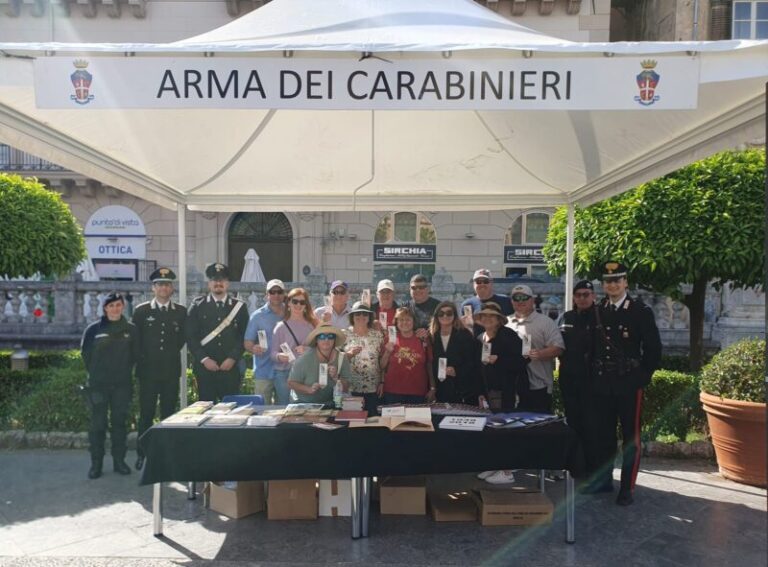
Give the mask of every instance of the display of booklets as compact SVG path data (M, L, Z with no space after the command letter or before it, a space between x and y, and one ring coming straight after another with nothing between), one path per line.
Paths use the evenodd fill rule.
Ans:
M469 416L444 416L439 425L439 429L446 429L468 431L482 431L486 424L487 418L485 417Z
M213 415L205 422L205 426L234 427L243 426L247 422L249 415L219 414L217 415Z
M311 424L311 426L320 429L329 431L338 429L343 427L343 425L331 423L317 422Z
M178 412L178 413L172 415L161 421L160 425L164 426L181 427L196 427L208 420L211 416L204 414L199 414Z
M467 404L455 403L435 403L433 404L410 404L402 405L402 404L379 406L378 410L382 415L386 415L386 409L399 407L414 408L429 408L434 415L476 416L488 416L492 413L491 410Z
M423 407L414 408L406 407L403 415L385 416L368 418L364 421L360 422L349 422L349 428L364 427L385 427L393 431L430 431L434 432L434 428L431 418L431 413L428 407Z
M322 410L325 404L313 403L296 403L294 404L288 404L284 411L284 415L302 415L310 410Z
M207 413L212 414L226 414L238 406L236 402L219 402L209 409Z
M228 415L242 415L246 416L255 414L256 410L253 404L249 404L238 406L230 411Z
M557 415L543 413L529 412L510 412L508 413L500 413L494 414L488 417L486 426L490 428L511 428L524 427L541 424L560 419Z
M190 414L201 414L205 412L213 406L213 402L209 401L198 401L182 409L177 413Z
M317 413L306 412L302 414L285 414L282 418L282 423L322 423L327 421L329 416L317 414Z
M364 398L359 396L347 396L342 399L342 410L346 410L359 411L363 409L364 405Z
M335 417L335 422L364 422L368 416L368 412L364 410L340 410Z
M252 415L247 418L247 426L252 427L274 427L278 425L281 421L281 417L273 415Z

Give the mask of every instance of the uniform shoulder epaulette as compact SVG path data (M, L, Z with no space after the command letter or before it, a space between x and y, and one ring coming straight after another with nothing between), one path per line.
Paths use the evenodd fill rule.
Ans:
M199 295L192 299L192 304L198 305L202 303L206 300L207 296L208 295Z
M146 301L139 304L134 308L134 311L146 306L148 306L151 304L151 300L147 301Z

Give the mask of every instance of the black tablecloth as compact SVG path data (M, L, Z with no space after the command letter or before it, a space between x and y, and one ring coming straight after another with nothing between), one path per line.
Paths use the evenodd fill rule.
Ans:
M207 427L181 428L156 425L145 432L140 441L147 457L140 484L175 481L271 480L309 478L343 478L373 476L451 473L520 468L535 469L566 469L578 474L580 459L577 436L564 422L556 422L524 429L500 430L485 429L481 432L468 432L437 429L433 432L391 432L384 428L348 428L326 431L302 424L283 424L274 428L226 427Z

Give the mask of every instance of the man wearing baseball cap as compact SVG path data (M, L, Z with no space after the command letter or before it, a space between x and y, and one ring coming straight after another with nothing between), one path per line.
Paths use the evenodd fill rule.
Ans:
M272 338L274 329L278 322L284 318L285 310L285 285L280 279L272 279L266 285L265 304L253 312L248 323L244 337L244 349L253 354L253 361L254 393L262 395L266 405L274 404L285 405L290 402L289 398L290 392L285 380L275 380L274 369L274 364L270 357L269 342ZM260 340L258 331L262 331Z
M88 376L85 394L91 414L88 436L91 461L88 478L97 480L102 474L106 432L109 424L114 471L122 475L130 474L131 470L126 463L128 415L132 396L133 385L132 381L134 368L138 355L138 340L135 326L127 321L123 314L125 302L122 293L112 291L105 297L103 303L104 315L85 329L81 344L81 353Z
M349 325L349 309L348 305L349 293L349 286L346 281L336 280L331 283L329 290L330 292L329 305L320 306L313 311L320 322L330 324L337 328L346 329Z
M393 282L389 278L378 281L376 293L378 301L374 302L371 308L375 315L375 324L379 322L380 313L385 313L387 317L387 326L394 325L394 316L398 306L397 302L394 300L395 294L395 287ZM387 329L380 329L385 332Z
M633 492L639 467L641 447L640 438L643 390L649 383L661 360L661 340L652 309L639 300L628 295L628 271L624 263L609 261L602 265L603 288L606 295L597 307L596 355L593 362L594 391L592 412L597 460L603 465L597 473L596 486L612 487L612 475L616 446L616 428L618 420L622 433L622 453L621 484L616 504L626 506L633 503Z
M528 360L527 371L529 384L521 384L518 390L520 410L551 413L555 360L564 350L563 340L555 321L535 310L533 292L528 285L515 285L510 294L514 311L507 326L515 330L523 343L523 356Z
M426 341L429 335L428 328L435 310L440 301L430 295L430 285L425 275L421 274L415 274L410 281L410 290L411 300L403 304L413 313L414 321L415 333L418 338Z
M583 442L587 464L587 473L591 475L596 467L587 427L591 389L591 367L594 349L596 327L594 293L594 287L591 281L581 280L574 286L573 293L574 309L565 312L561 322L560 329L566 349L560 356L559 378L558 382L562 396L567 422L579 435ZM590 492L600 492L603 487L584 489Z
M496 303L501 308L502 312L506 317L513 313L513 309L512 304L508 296L494 293L493 278L490 270L486 268L479 268L474 272L472 280L475 293L475 296L468 298L462 302L460 315L463 317L464 308L469 305L472 309L472 313L478 313L482 308L484 303L490 301ZM484 331L480 325L474 323L473 318L467 320L462 319L467 327L472 329L476 336Z
M140 414L138 428L139 437L152 426L159 400L161 420L176 412L181 372L181 350L184 346L187 311L183 305L172 301L176 275L170 268L162 267L154 271L150 276L154 296L152 300L141 304L135 308L132 320L137 330L139 345L139 358L136 369L139 387L139 408ZM137 449L136 470L140 470L144 463L144 453L139 443Z

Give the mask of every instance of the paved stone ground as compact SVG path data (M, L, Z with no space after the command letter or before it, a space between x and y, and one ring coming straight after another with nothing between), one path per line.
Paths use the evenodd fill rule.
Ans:
M761 566L767 563L766 491L724 480L710 463L698 461L647 459L642 462L635 505L625 508L616 506L611 495L578 497L576 516L576 544L564 544L563 482L548 482L548 492L557 507L553 525L537 528L483 527L475 523L436 524L428 517L379 516L375 506L371 519L371 538L352 541L348 518L322 518L316 521L269 522L263 513L234 521L203 508L201 499L188 502L184 485L172 484L166 490L164 538L152 536L151 487L138 487L138 476L124 477L108 472L96 482L85 479L89 459L85 451L20 450L0 452L0 566L83 566L146 567L222 565L227 566L350 565L387 566L454 565L595 566ZM471 475L451 475L430 479L437 484L473 483ZM519 482L535 484L535 477L519 473Z

